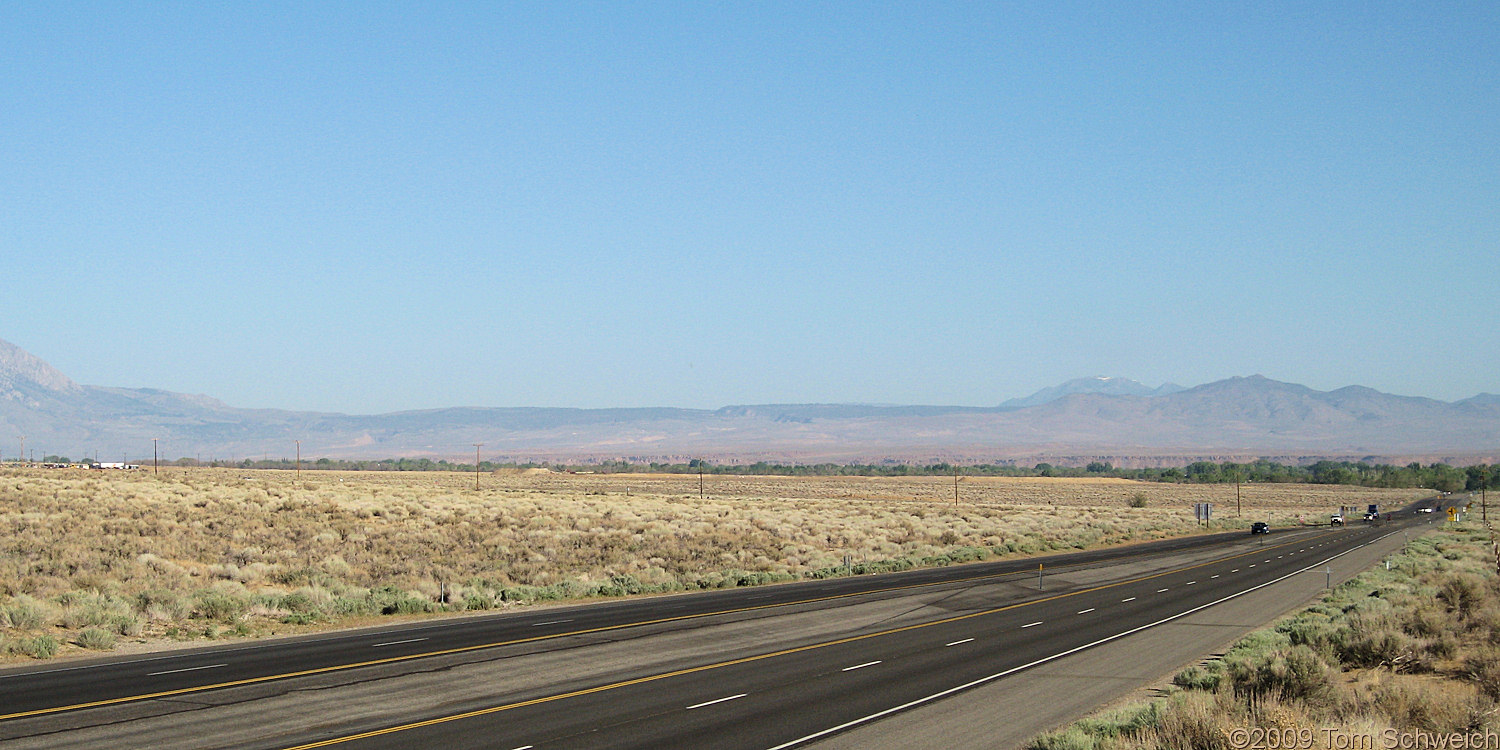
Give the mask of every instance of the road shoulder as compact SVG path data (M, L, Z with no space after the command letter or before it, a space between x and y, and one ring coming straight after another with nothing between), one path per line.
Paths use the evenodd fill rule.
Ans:
M1408 537L1399 531L1335 559L1314 569L1168 623L1046 663L1004 679L852 729L809 746L823 750L874 750L947 746L1006 749L1019 747L1036 734L1060 727L1103 706L1124 700L1158 685L1180 669L1223 650L1240 637L1319 597L1330 579L1334 586L1373 566L1402 547Z

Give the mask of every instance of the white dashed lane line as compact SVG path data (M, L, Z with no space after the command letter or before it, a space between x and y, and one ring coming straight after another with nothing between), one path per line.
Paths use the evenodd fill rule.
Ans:
M1096 608L1090 608L1077 612L1076 614L1080 615L1095 611Z
M153 673L148 673L148 676L154 676L200 670L216 668L228 666L227 664L218 664L195 667L170 670Z
M840 671L846 672L860 669L882 663L883 662L879 660L869 662L844 668Z
M959 645L965 643L971 642L975 640L974 638L969 638L945 644L945 646L949 647Z
M1170 590L1168 589L1170 588L1162 588L1164 589L1160 589L1155 593L1162 593Z
M1136 597L1131 597L1121 600L1122 603L1136 600L1138 598Z
M372 644L371 648L409 643L425 641L429 639L424 637L425 638L418 638L402 640L373 644Z
M744 697L748 694L739 694L692 705L686 707L686 710L691 710L708 706Z
M1035 622L1025 625L1021 626L1023 629L1032 627L1043 624L1042 620L1037 622Z

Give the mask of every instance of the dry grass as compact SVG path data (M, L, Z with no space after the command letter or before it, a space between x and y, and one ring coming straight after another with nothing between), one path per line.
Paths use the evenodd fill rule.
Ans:
M289 472L173 468L165 472L0 471L0 652L48 656L60 642L63 653L157 640L258 634L348 622L380 615L487 609L540 600L734 586L839 574L846 553L860 572L1091 547L1195 532L1192 503L1213 502L1221 515L1233 514L1234 486L1156 485L1113 479L964 478L954 506L952 478L861 478L705 477L702 499L697 475L561 475L526 471L483 476L476 491L473 474L303 472L300 482ZM1400 504L1420 492L1277 484L1244 488L1245 516L1285 522L1301 513L1318 520L1338 505ZM1129 507L1141 495L1146 506Z

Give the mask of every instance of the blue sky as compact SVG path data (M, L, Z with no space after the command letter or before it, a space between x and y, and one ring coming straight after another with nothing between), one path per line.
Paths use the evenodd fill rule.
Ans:
M774 402L997 403L1073 377L1100 374L1190 385L1252 372L1326 389L1357 383L1396 393L1454 399L1500 388L1500 319L1494 293L1500 228L1500 3L668 4L3 3L0 20L0 334L85 383L207 393L233 404L366 413L445 406L695 406Z

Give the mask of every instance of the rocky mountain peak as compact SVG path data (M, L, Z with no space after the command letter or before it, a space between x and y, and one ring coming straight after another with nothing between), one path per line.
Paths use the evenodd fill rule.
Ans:
M77 392L81 390L80 386L61 372L34 355L7 341L0 339L0 389L12 390L29 385L56 392Z

